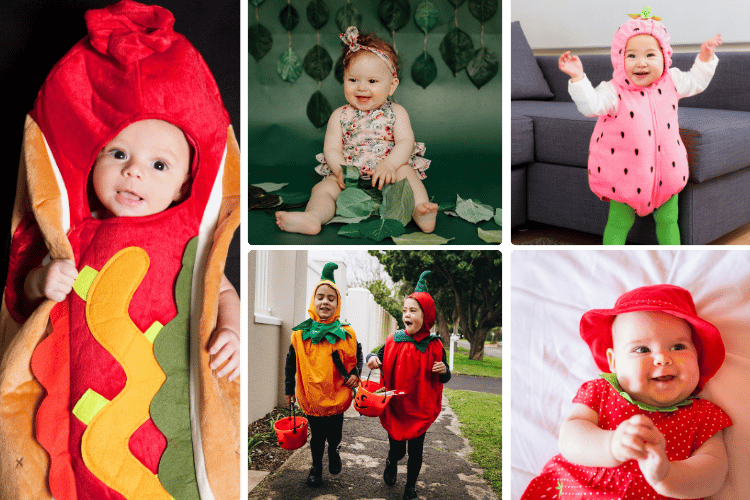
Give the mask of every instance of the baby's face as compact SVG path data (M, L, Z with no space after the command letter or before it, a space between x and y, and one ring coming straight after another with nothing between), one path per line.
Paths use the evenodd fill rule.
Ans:
M324 284L318 287L315 292L314 305L315 310L321 320L326 320L331 318L336 312L338 305L338 294L336 290L328 285Z
M624 53L624 63L626 73L632 82L636 85L644 87L648 86L660 78L664 70L664 57L660 46L657 40L653 36L644 34L631 37L627 42Z
M686 321L665 313L653 311L640 311L618 315L613 324L613 348L606 350L611 372L616 373L621 387L635 400L657 407L666 407L674 405L690 396L698 385L700 375L699 371L697 350L692 340L692 329Z
M412 335L416 334L422 327L424 320L424 314L417 300L412 298L406 298L402 310L402 318L407 334Z
M344 71L344 92L348 103L358 110L369 111L377 108L384 104L389 95L392 95L398 85L398 79L394 78L385 62L376 55L362 48Z
M161 120L148 119L133 123L125 128L101 150L94 164L93 177L93 185L97 196L106 209L109 216L145 216L161 212L183 197L186 189L190 164L190 148L184 134L178 127Z

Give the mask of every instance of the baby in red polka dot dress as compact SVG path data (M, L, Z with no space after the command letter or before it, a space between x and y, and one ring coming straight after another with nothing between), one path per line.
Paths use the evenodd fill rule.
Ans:
M656 224L656 235L660 244L680 244L677 195L686 185L689 174L686 150L679 133L677 100L706 90L719 62L714 50L723 42L720 34L702 43L701 51L689 73L671 67L670 36L658 17L651 16L649 7L620 26L612 39L611 58L614 70L612 79L594 88L584 73L581 60L567 51L559 57L559 69L570 76L568 91L581 113L590 117L599 116L589 146L588 175L590 188L601 200L610 201L609 215L603 238L604 244L624 244L637 215L644 216L653 213Z
M521 500L548 498L660 499L667 498L699 498L715 494L723 486L728 470L728 460L723 438L723 429L732 425L731 419L716 405L696 395L721 366L725 354L723 342L716 327L698 316L690 293L683 288L672 285L654 285L635 289L622 295L612 309L594 309L583 315L580 325L581 336L588 344L598 367L607 373L582 385L573 401L573 409L560 427L559 445L561 453L547 463L538 477L532 479Z

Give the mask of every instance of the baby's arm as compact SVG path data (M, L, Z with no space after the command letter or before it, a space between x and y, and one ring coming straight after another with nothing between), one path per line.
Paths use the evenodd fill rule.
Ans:
M722 43L721 35L717 35L702 44L701 50L689 72L684 72L676 68L671 68L670 73L679 97L682 98L698 94L706 89L712 79L718 64L718 59L715 55L716 47Z
M403 107L393 102L393 108L395 116L394 130L393 131L395 144L389 154L374 168L374 172L372 178L372 187L377 186L380 190L386 185L396 181L396 170L409 162L413 152L415 141L413 132L408 114Z
M560 451L564 458L579 465L599 467L613 467L618 465L622 462L614 458L611 449L611 444L614 432L601 429L598 425L598 415L592 408L580 403L574 403L571 412L561 426L558 444Z
M724 483L728 469L727 453L723 439L723 432L720 431L709 439L695 452L687 460L670 462L666 458L664 442L658 444L646 443L648 458L639 461L639 465L647 481L660 495L676 498L698 498L707 497L716 493Z
M584 73L582 63L578 56L572 55L569 50L561 55L558 61L559 69L570 76L573 83L577 82L584 78Z
M342 131L340 120L342 108L338 108L332 114L328 121L324 143L324 155L326 162L336 179L338 185L341 190L345 189L344 174L341 165L347 164L343 154Z
M31 271L26 277L24 283L24 291L27 299L31 302L44 298L59 302L63 300L69 294L78 275L78 272L73 261L66 259L53 259L49 263Z
M216 373L219 378L229 374L228 380L232 381L239 376L241 370L240 361L240 319L240 303L238 295L234 288L224 275L223 275L220 290L217 324L213 334L213 340L209 346L208 350L211 355L216 355L209 365L212 370L216 370L225 362L225 366Z

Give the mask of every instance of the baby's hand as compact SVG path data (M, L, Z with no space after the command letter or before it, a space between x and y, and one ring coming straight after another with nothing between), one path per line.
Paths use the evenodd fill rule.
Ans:
M388 184L394 183L396 180L396 168L388 162L384 161L377 165L374 169L374 173L372 177L372 186L375 187L377 183L378 190L380 190Z
M713 57L717 47L723 43L721 34L718 34L713 37L705 42L701 46L700 59L704 62L710 61Z
M377 356L373 356L368 360L367 364L368 368L372 370L380 368L382 364L380 360Z
M338 187L343 191L345 188L344 173L342 168L338 168L340 169L337 171L333 171L333 174L337 183Z
M66 259L55 259L46 265L32 272L28 277L25 284L26 293L29 299L34 300L44 297L57 302L64 300L71 291L76 278L78 277L78 272L73 261Z
M651 451L647 449L648 445L657 445L661 442L663 448L665 440L662 434L656 428L651 420L646 415L634 415L634 416L622 422L613 433L610 443L610 451L614 459L620 463L633 459L639 461L648 459Z
M447 366L442 362L435 362L432 368L432 372L441 374L445 374L447 371Z
M227 328L221 328L214 331L214 340L208 350L210 355L215 355L215 358L210 362L209 367L213 370L217 370L225 361L226 363L222 369L216 373L219 378L229 374L228 380L231 381L238 377L241 371L240 360L240 342L239 335L234 330Z
M296 402L296 396L294 395L285 395L285 398L288 406L292 404L292 402Z
M582 79L584 73L582 63L579 57L571 54L569 50L560 56L558 63L559 69L570 76L573 82L576 82Z

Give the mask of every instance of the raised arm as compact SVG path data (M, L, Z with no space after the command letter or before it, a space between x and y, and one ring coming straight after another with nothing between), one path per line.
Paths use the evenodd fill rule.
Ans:
M572 55L569 50L561 55L558 61L558 66L561 71L569 75L574 83L579 81L583 78L584 74L582 63L578 56Z

